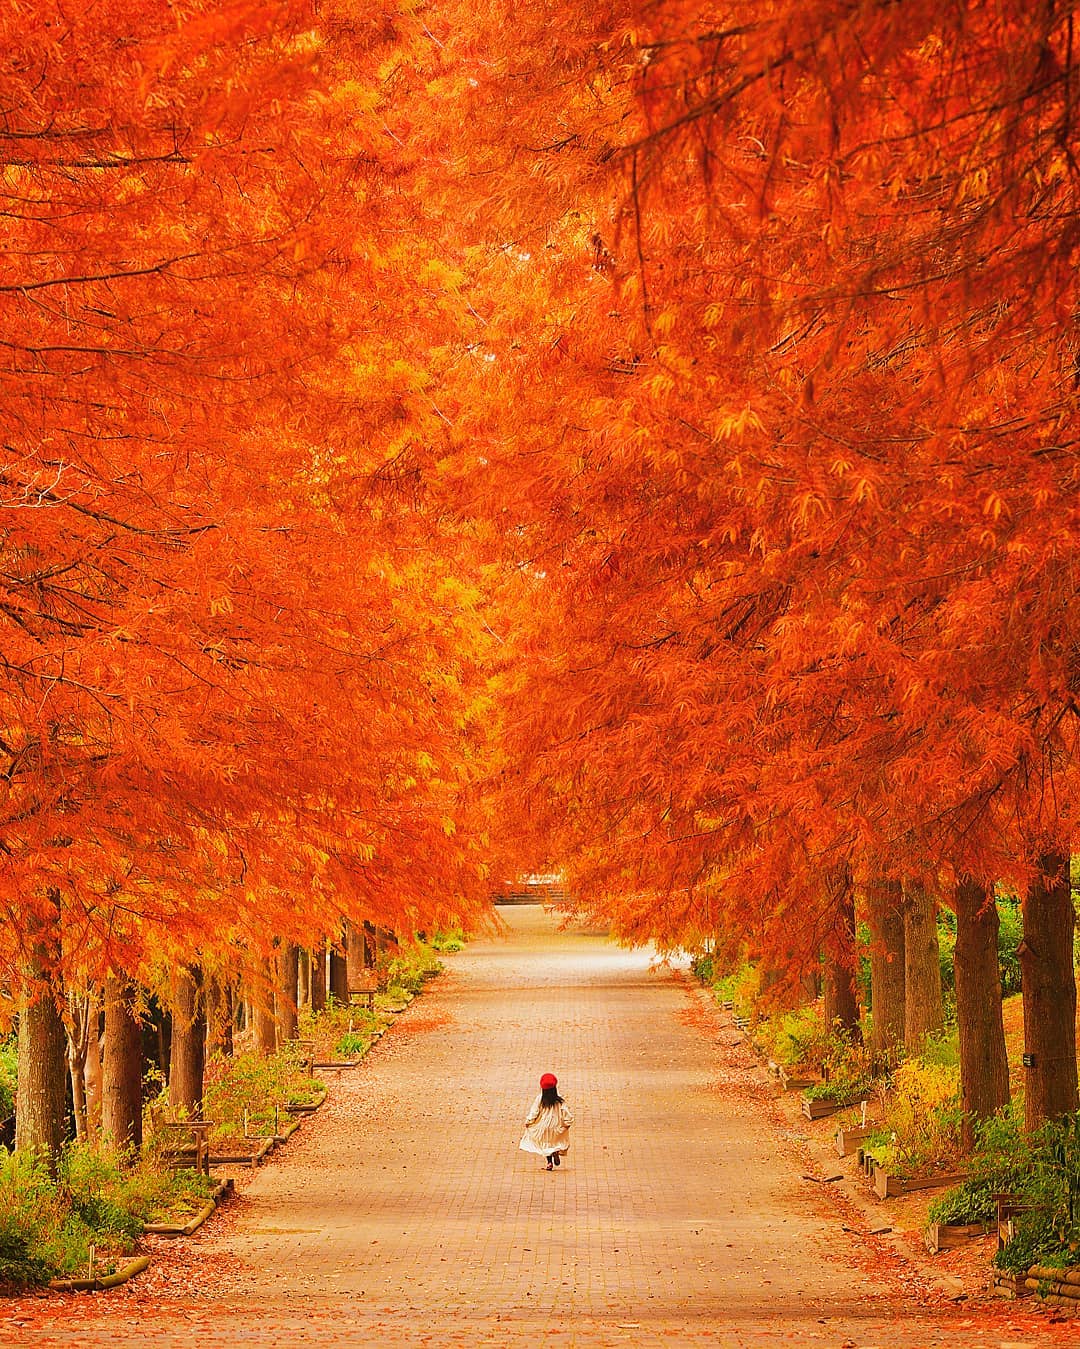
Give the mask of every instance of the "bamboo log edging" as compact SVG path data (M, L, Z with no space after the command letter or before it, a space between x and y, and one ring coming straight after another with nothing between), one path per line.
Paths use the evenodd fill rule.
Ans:
M233 1190L233 1182L230 1178L219 1182L204 1206L184 1224L162 1223L144 1224L143 1231L149 1234L164 1236L173 1238L192 1235L213 1213L221 1200Z
M54 1291L64 1292L85 1291L102 1291L121 1286L146 1269L151 1263L149 1256L143 1255L134 1259L113 1274L93 1279L54 1279L49 1282L49 1288Z
M1025 1277L1031 1287L1031 1281L1061 1284L1068 1287L1073 1291L1069 1295L1080 1298L1080 1266L1076 1266L1065 1268L1046 1267L1038 1265L1034 1265L1028 1269Z
M1068 1279L1068 1274L1074 1271L1059 1270L1042 1270L1036 1265L1028 1273L1026 1277L1018 1278L1017 1282L1022 1284L1025 1290L1037 1294L1041 1301L1080 1312L1080 1282Z
M324 1086L321 1095L311 1104L284 1104L283 1110L291 1115L305 1115L314 1113L325 1103L328 1097L328 1088Z

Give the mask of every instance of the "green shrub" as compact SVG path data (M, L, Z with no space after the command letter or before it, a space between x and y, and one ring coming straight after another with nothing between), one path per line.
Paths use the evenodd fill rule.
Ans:
M713 985L719 974L714 957L713 952L703 952L692 956L690 965L691 971L702 984L708 986Z
M136 1159L103 1147L74 1142L60 1156L55 1180L38 1161L0 1151L0 1285L22 1288L44 1284L50 1277L76 1275L86 1272L91 1245L95 1248L97 1269L108 1273L132 1250L145 1221L181 1213L205 1201L212 1183L203 1174L161 1167L152 1154Z
M424 943L417 942L400 946L395 953L383 952L377 963L381 981L389 994L398 988L414 995L419 992L424 982L441 972L443 967L434 951Z
M1021 977L1018 951L1023 935L1020 901L1015 896L1002 896L997 901L999 919L998 942L998 958L1003 997L1012 996L1021 992Z
M1032 1140L1030 1165L1017 1176L1012 1192L1030 1208L1014 1218L1014 1236L995 1257L995 1265L1018 1273L1037 1263L1057 1267L1080 1263L1080 1113L1046 1125Z
M335 1050L336 1055L342 1058L351 1058L365 1053L370 1045L370 1038L361 1032L355 1031L347 1031L336 1041Z
M946 1192L930 1206L928 1217L933 1222L961 1224L992 1221L996 1214L996 1195L1002 1193L1019 1194L1030 1181L1033 1165L1031 1146L1017 1111L1009 1106L995 1117L977 1125L975 1147L968 1161L969 1175L965 1181Z
M465 944L463 934L456 929L449 932L436 932L431 938L429 944L434 951L439 952L453 953L461 951Z
M307 1074L292 1049L284 1049L265 1057L253 1051L222 1061L217 1067L218 1077L208 1085L204 1094L204 1116L216 1124L210 1136L216 1140L242 1135L246 1119L249 1131L267 1136L274 1129L275 1113L287 1104L313 1104L323 1089L322 1081Z
M890 1091L885 1099L885 1124L893 1134L894 1169L904 1175L934 1168L953 1161L960 1151L962 1120L958 1069L913 1058L902 1063L893 1072Z
M59 1231L63 1220L62 1208L45 1168L30 1157L16 1156L0 1149L0 1288L23 1288L43 1285L51 1276L51 1267L43 1243L44 1233Z
M8 1120L14 1113L15 1105L17 1052L16 1038L11 1037L0 1042L0 1121Z

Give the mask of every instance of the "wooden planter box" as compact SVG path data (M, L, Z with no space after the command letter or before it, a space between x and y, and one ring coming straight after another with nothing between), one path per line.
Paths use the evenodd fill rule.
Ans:
M835 1140L838 1156L842 1158L859 1151L859 1146L873 1131L869 1128L856 1127L852 1129L838 1129L835 1135Z
M804 1096L802 1102L802 1107L804 1115L811 1120L828 1117L854 1105L861 1104L858 1099L854 1100L848 1099L840 1101L825 1099L808 1099Z
M966 1178L965 1173L943 1173L931 1176L900 1178L894 1174L890 1174L882 1167L875 1165L873 1176L874 1184L874 1191L878 1198L885 1199L924 1189L941 1188L959 1183Z
M803 1091L818 1084L818 1079L791 1075L782 1065L779 1069L780 1080L785 1091Z
M360 970L354 975L350 972L348 987L348 994L349 1002L363 1001L369 1010L374 1010L375 1004L375 998L378 991L378 974L374 968Z
M948 1224L944 1223L930 1223L924 1231L924 1239L928 1250L933 1254L945 1249L953 1249L966 1243L994 1232L995 1223Z

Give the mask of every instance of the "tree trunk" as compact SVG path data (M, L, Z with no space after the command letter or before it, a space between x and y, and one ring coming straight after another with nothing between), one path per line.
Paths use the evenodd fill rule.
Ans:
M964 1147L969 1151L975 1144L974 1124L991 1117L1011 1099L1003 1021L998 949L999 915L990 889L967 877L957 885L954 895L957 930L954 963L962 1096Z
M94 986L88 995L87 1038L84 1077L88 1134L93 1137L100 1130L102 1110L102 1060L101 1021L102 1007L100 991Z
M363 963L365 968L371 968L376 964L377 956L377 938L375 925L369 921L365 921L363 925L364 943L364 954Z
M904 885L905 971L905 1045L909 1051L918 1052L928 1036L938 1034L944 1025L937 925L937 910L935 900L923 886L913 883Z
M310 950L302 949L298 952L298 1006L303 1007L310 1007L311 1001L312 977L312 966Z
M298 984L298 947L291 943L283 943L276 956L276 1002L277 1024L279 1043L296 1039L298 1030L297 988Z
M102 1133L118 1147L140 1149L142 1144L142 1029L137 1010L137 987L123 976L109 975L105 987L105 1043L103 1065L103 1100Z
M16 1124L15 1148L18 1153L33 1153L43 1158L51 1174L55 1174L58 1157L67 1133L66 1036L49 967L44 961L35 957L32 974L39 982L31 984L20 1005L17 1056ZM44 955L40 946L37 955Z
M324 943L313 953L312 962L311 1007L313 1012L321 1011L326 1007L327 989L327 951Z
M234 997L232 983L225 977L216 974L204 975L203 990L207 1027L206 1052L208 1056L217 1054L230 1059L233 1054Z
M172 993L172 1029L169 1070L169 1103L175 1113L189 1119L201 1117L204 1086L206 1032L202 972L198 966L179 965L175 971Z
M354 978L366 965L366 941L363 926L350 921L345 924L345 941L348 969Z
M876 1065L883 1066L894 1059L904 1043L905 1025L905 949L902 887L898 881L879 879L871 882L867 888L867 915L871 938L870 958L871 970L871 1052Z
M825 1019L828 1026L837 1027L855 1041L861 1039L861 1032L856 986L856 939L854 893L850 866L844 861L832 870L827 880L828 893L832 907L834 925L826 944L824 974Z
M254 998L252 1007L255 1045L258 1052L264 1055L272 1055L277 1047L275 1018L273 1010L273 971L270 957L265 957L261 962L259 987L253 990Z
M348 967L347 956L344 951L335 946L330 948L329 959L329 993L331 998L340 1005L346 1005L349 999L348 988Z
M67 1133L67 1086L66 1035L60 1011L62 993L58 970L60 951L60 895L51 888L47 893L48 908L45 917L29 926L32 944L26 971L26 987L20 999L16 1076L16 1151L42 1156L51 1174L55 1174L58 1157Z
M89 1135L86 1093L86 1070L90 1033L91 998L87 995L73 995L68 998L68 1009L70 1025L67 1034L67 1057L71 1088L75 1135L77 1141L86 1141Z
M1075 1023L1076 991L1073 963L1075 913L1069 885L1069 857L1065 854L1049 854L1039 858L1039 874L1027 890L1022 905L1024 936L1019 949L1023 1003L1025 1055L1033 1060L1025 1070L1025 1124L1029 1131L1078 1109L1078 1095Z

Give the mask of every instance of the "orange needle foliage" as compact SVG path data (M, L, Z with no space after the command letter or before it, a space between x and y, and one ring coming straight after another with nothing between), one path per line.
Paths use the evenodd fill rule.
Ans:
M1 550L0 816L3 910L0 969L10 976L58 898L69 959L91 969L138 960L163 944L204 955L241 935L266 947L275 934L312 939L338 929L342 913L408 929L471 918L486 895L473 783L482 749L478 572L459 562L455 529L425 515L408 448L436 418L407 344L390 351L383 332L397 303L378 251L402 234L371 148L386 143L380 67L396 36L339 6L116 3L8 7L0 20L5 246L0 264Z
M838 858L860 871L1027 881L1044 853L1069 850L1076 756L1077 649L1068 618L1075 603L1076 487L1074 40L1070 16L1020 5L728 3L718 9L675 3L594 10L487 63L472 57L465 162L485 175L484 210L504 234L504 377L513 422L485 413L462 462L492 484L539 613L524 650L533 670L508 721L536 850L570 858L577 884L629 935L676 943L728 917L814 949L829 915L801 898ZM464 64L510 16L493 12L487 34L458 43ZM544 315L524 340L525 310Z

